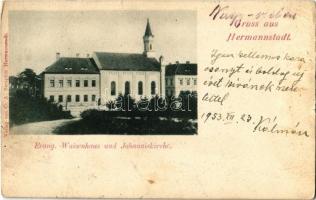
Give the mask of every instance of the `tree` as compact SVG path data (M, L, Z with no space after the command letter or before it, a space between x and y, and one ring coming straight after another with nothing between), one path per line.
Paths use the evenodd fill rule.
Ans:
M28 68L25 69L25 70L18 74L18 77L17 77L23 89L28 90L28 93L31 95L36 95L36 92L38 88L40 83L39 79L40 79L32 69Z
M28 68L25 69L25 70L21 72L18 76L19 79L24 82L29 84L30 85L34 85L35 81L37 75L36 74L32 69Z
M135 103L135 99L134 99L128 94L123 95L120 93L116 99L114 100L116 101L110 101L106 103L106 105L109 109L109 110L126 111L134 111L136 106Z
M116 106L116 102L111 100L107 102L106 105L106 106L110 111L115 110Z
M10 96L9 103L9 108L10 126L17 124L20 124L32 122L42 121L58 119L67 118L71 118L70 112L62 111L62 108L56 104L46 100L45 98L36 98L29 95L27 90L19 90L12 96Z

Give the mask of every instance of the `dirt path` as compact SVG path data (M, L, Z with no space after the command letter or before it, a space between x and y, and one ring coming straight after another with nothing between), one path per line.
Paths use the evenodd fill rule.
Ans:
M12 126L14 127L10 128L10 134L21 135L27 134L32 135L45 135L54 134L53 131L56 127L63 125L67 123L79 120L81 118L76 118L72 119L65 119L49 121L36 122L30 123L25 124L17 126Z

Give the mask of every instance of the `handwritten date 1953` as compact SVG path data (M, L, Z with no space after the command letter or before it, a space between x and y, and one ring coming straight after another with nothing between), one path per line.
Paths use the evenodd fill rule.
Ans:
M201 117L201 118L205 120L203 122L205 123L210 120L215 121L228 121L230 122L234 120L235 116L235 112L220 113L218 112L209 112L207 113L203 113Z
M242 124L242 123L250 127L253 133L266 133L286 135L291 135L304 136L309 137L307 130L302 130L298 127L300 127L300 122L298 122L293 126L289 128L287 127L283 128L278 121L278 117L274 116L273 118L261 116L259 117L254 116L256 115L243 113L241 114L237 114L234 112L226 112L222 113L220 112L208 112L203 114L202 113L201 118L204 123L214 121L221 122L225 125L231 124L233 123L238 124Z

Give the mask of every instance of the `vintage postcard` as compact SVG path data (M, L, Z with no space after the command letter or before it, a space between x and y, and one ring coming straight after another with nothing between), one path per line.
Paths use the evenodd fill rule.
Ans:
M260 199L310 199L314 197L315 187L315 4L312 0L200 1L159 1L126 0L122 1L50 1L14 0L4 2L1 20L1 74L2 194L7 197L113 198Z

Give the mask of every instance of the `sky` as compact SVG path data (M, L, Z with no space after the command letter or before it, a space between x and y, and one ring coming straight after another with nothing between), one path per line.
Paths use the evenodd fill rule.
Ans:
M147 21L149 17L152 32L154 35L154 45L153 47L156 52L156 58L163 54L165 63L185 62L187 61L196 62L196 12L188 10L184 11L171 10L172 11L69 11L65 12L55 11L11 11L9 14L9 57L10 75L15 75L27 68L32 68L37 73L41 72L56 60L56 52L60 52L61 56L71 57L75 57L76 53L80 53L80 57L84 57L88 54L92 55L93 51L110 52L133 53L143 53L143 42L142 38L144 34Z

